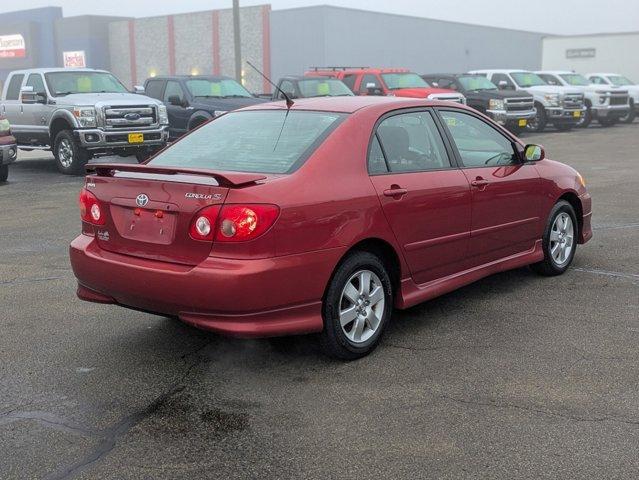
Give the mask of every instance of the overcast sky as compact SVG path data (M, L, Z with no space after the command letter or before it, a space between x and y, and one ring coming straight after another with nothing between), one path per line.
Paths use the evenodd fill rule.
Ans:
M270 3L274 9L278 9L325 4L441 19L446 20L559 34L572 34L629 31L639 30L639 0L530 0L526 2L515 0L326 0L241 0L241 5L252 5ZM9 11L55 5L63 7L65 16L88 14L115 15L141 17L230 7L232 0L109 0L0 0L0 13Z

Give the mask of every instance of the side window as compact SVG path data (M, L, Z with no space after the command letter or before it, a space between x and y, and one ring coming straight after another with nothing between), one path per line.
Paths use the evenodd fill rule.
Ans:
M560 86L562 85L560 81L556 79L557 78L552 75L546 74L539 74L540 78L550 85L556 86Z
M280 89L287 94L290 98L294 98L296 97L295 88L292 82L290 81L282 81L280 85ZM278 92L278 94L277 98L280 99L284 99L284 97L281 92Z
M456 86L452 80L447 78L441 78L436 81L438 88L443 88L457 90Z
M367 94L369 90L369 87L377 91L383 90L382 89L380 82L377 76L371 74L367 74L363 76L360 84L359 93Z
M388 169L385 158L378 139L378 135L375 135L372 142L368 158L368 169L370 174L387 173Z
M23 74L13 75L7 88L6 96L6 100L19 100L21 86L24 78Z
M179 98L180 103L184 103L184 94L181 86L179 82L173 81L168 81L165 89L164 98L165 103L169 104L169 98L176 96Z
M377 132L388 168L392 172L407 172L426 171L451 167L443 141L432 117L429 112L410 112L389 117L382 121L378 127ZM370 149L372 154L375 149Z
M594 77L590 77L590 81L595 84L601 85L605 85L606 84L605 80L601 77L597 76L592 76Z
M162 99L162 91L164 83L162 80L149 80L146 85L145 90L145 94L150 97L160 100Z
M505 74L501 73L497 73L492 76L491 80L495 85L499 86L500 82L505 81L506 83L506 87L504 88L511 90L515 90L515 86L508 76Z
M342 80L344 84L346 84L349 89L354 92L355 90L355 84L357 77L355 74L348 74L350 75L345 75L343 79Z
M27 81L25 86L29 86L33 87L34 93L46 94L46 91L42 77L40 74L30 74Z
M503 135L483 121L471 115L458 111L439 111L455 143L465 167L473 167L502 166L518 163L518 158L511 140Z

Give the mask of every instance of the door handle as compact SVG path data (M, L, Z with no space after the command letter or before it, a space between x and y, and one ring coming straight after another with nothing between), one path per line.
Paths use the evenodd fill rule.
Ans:
M481 187L486 187L490 182L486 180L481 177L477 177L475 180L471 181L471 185L474 187L483 188Z
M394 198L398 197L400 198L408 193L408 190L395 185L392 185L390 189L384 190L383 194L388 197L392 197Z

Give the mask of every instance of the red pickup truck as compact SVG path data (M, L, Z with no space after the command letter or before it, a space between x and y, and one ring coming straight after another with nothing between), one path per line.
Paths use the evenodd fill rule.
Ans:
M17 157L17 148L16 139L12 136L9 121L0 115L0 182L5 182L8 178L8 168L9 164L15 161Z
M347 67L312 67L304 76L318 76L338 78L343 82L357 95L379 95L418 98L423 98L431 100L442 100L465 104L465 96L453 90L432 87L418 75L407 69L393 68Z

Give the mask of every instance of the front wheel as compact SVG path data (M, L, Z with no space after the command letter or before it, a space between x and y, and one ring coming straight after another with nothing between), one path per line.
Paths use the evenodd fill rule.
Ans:
M0 165L0 183L6 182L8 178L9 170L9 166L7 165Z
M578 225L573 207L567 201L559 201L552 209L545 229L542 241L542 245L544 253L544 260L531 266L533 270L542 275L549 276L561 275L568 269L572 262L575 254L578 231Z
M363 357L374 350L391 316L393 305L393 292L390 277L382 261L370 252L355 252L344 260L338 267L328 287L323 304L324 329L320 336L320 342L325 352L330 356L343 360L352 360Z
M611 117L608 117L604 118L598 119L598 123L603 127L610 127L616 124L618 120L617 118Z
M84 173L84 168L90 157L90 155L87 150L82 148L74 139L73 134L70 130L63 130L56 135L54 143L54 157L59 171L64 174L71 175L80 175Z
M636 111L635 106L633 101L631 99L630 104L630 109L628 113L624 116L619 118L619 121L622 123L629 124L633 122L636 117Z
M529 120L526 126L527 130L539 133L543 132L547 124L547 118L546 113L544 107L540 105L536 105L536 116Z
M587 107L584 113L579 121L577 122L576 127L579 128L586 128L591 124L592 120L592 112L590 107Z

